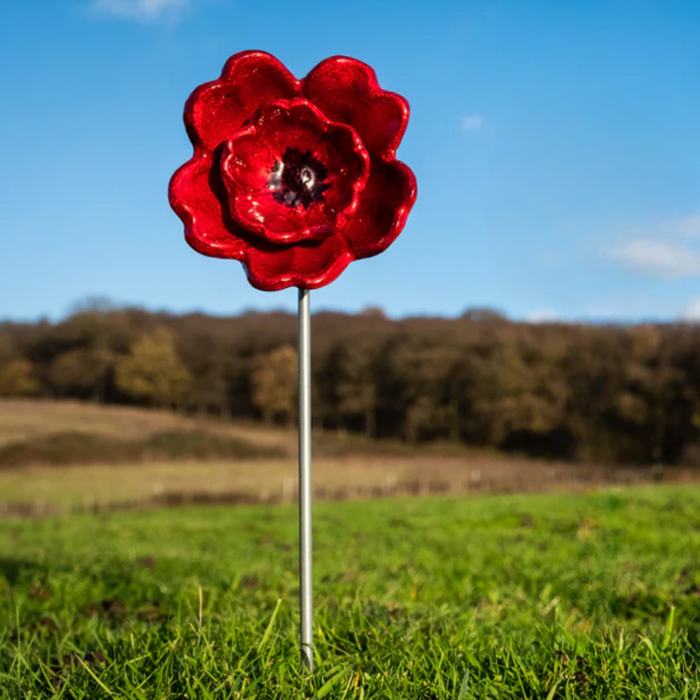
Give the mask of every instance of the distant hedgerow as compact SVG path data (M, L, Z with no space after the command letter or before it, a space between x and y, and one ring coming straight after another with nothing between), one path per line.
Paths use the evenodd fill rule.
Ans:
M232 460L276 457L284 454L278 449L257 446L243 439L219 435L200 430L171 430L158 432L141 439L121 439L95 434L71 431L36 437L0 447L0 468L21 467L31 465L52 465L59 466L93 464L135 463L149 460L220 459Z

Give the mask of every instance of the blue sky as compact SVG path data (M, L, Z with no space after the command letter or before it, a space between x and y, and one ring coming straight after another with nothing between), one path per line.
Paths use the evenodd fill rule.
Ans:
M489 306L521 319L622 320L700 318L700 3L695 0L435 0L431 2L362 0L309 3L269 0L5 0L0 4L1 170L0 319L60 318L77 302L95 296L156 309L233 314L245 309L296 308L296 290L265 294L249 287L239 263L200 257L184 243L181 223L169 208L166 193L169 176L192 152L180 118L184 102L194 86L216 77L228 56L246 48L273 52L300 78L327 55L351 55L374 65L382 86L408 97L413 115L398 155L417 173L419 198L404 232L383 256L351 264L339 280L313 294L313 307L354 311L378 305L392 315L458 315L467 307Z

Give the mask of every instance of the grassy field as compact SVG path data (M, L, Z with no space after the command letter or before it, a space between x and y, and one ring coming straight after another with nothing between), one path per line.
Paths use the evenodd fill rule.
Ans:
M663 486L569 495L559 494L432 498L317 504L315 511L315 637L318 672L310 679L299 672L297 640L296 508L288 506L191 507L132 513L119 512L0 522L0 698L142 699L280 699L301 698L532 699L597 698L700 699L700 487Z
M63 401L0 400L0 458L0 506L0 518L21 515L54 515L64 513L198 503L292 503L296 497L296 431L224 420L188 417L170 413L126 407L111 407ZM451 444L415 446L394 442L376 442L345 434L314 432L314 488L316 500L346 500L408 495L542 491L584 489L594 485L641 483L662 477L664 481L683 482L697 480L699 473L675 468L660 474L648 468L613 469L599 465L557 463L526 459ZM193 459L185 454L164 461L156 458L118 462L119 445L134 448L134 442L173 436L213 436L215 440L243 440L261 455L255 459ZM7 454L30 454L57 446L46 443L48 436L68 437L72 443L78 431L84 439L97 441L97 449L106 450L104 464L92 457L89 464L25 464L14 467ZM276 458L262 457L265 450L279 453Z

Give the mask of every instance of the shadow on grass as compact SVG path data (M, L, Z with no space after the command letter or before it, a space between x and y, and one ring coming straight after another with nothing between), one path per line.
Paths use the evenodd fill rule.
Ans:
M47 567L40 563L26 559L10 558L0 558L0 577L4 578L10 585L15 585L18 581L29 578L35 580L44 580L48 572Z

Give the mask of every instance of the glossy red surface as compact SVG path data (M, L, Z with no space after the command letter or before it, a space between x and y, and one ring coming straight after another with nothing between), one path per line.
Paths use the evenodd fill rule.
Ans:
M317 65L304 80L298 80L272 55L261 52L244 52L229 58L219 79L196 88L186 103L184 117L195 155L172 176L169 192L171 205L184 222L186 242L203 255L241 260L254 287L270 291L292 286L309 289L321 287L336 279L351 261L382 253L401 232L416 197L416 180L410 169L394 157L409 119L409 105L403 97L380 89L373 69L354 59L334 56Z

